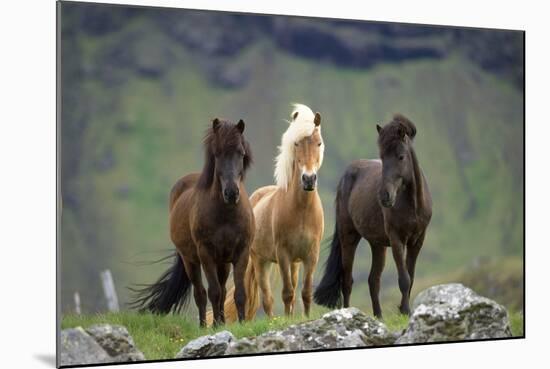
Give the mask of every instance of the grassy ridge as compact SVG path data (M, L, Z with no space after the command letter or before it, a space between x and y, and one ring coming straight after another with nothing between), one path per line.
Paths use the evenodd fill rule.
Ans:
M271 330L278 330L305 321L300 317L275 317L270 320L264 317L243 324L235 323L217 328L199 328L197 322L186 316L169 315L163 316L148 314L140 314L132 312L115 313L92 315L64 315L62 322L62 329L80 326L84 328L99 323L119 324L127 327L137 346L144 354L147 359L166 359L173 358L178 351L189 341L200 336L212 334L222 330L230 330L237 338L256 336ZM387 315L384 322L391 331L398 331L406 328L408 321L408 317L398 314ZM523 315L519 313L510 313L510 320L513 336L523 336ZM319 318L326 311L316 307L311 315L311 319Z

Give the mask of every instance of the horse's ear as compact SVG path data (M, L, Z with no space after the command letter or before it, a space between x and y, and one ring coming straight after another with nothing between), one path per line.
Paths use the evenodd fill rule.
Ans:
M378 124L376 124L376 128L379 135L380 134L382 130L382 127Z
M298 117L299 112L297 111L295 111L291 116L293 121L297 119L296 118Z
M315 113L314 122L315 126L319 126L321 123L321 116L319 112L317 112Z
M212 122L212 127L214 132L217 132L218 128L219 129L221 121L220 123L220 120L218 118L214 118Z
M405 133L407 135L412 139L415 137L416 133L417 132L416 127L409 119L404 116L400 114L396 114L394 117L394 121L397 121L402 129Z
M242 134L243 133L245 128L245 124L243 120L241 119L240 119L237 124L237 127L239 131Z

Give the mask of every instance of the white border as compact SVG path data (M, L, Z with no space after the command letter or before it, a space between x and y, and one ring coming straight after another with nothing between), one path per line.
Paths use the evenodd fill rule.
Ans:
M548 333L548 268L544 264L550 257L546 220L548 216L548 138L550 134L548 114L549 59L546 11L542 5L528 5L524 2L490 1L381 1L368 3L346 0L334 2L278 0L267 3L248 0L154 1L130 0L122 3L328 17L501 28L523 29L527 31L526 69L527 73L527 228L527 339L521 340L304 354L138 365L130 368L162 368L277 367L361 367L380 368L401 366L409 368L520 367L530 363L543 363ZM1 81L2 101L0 159L2 172L0 198L2 217L0 237L1 259L2 359L2 367L52 367L55 348L55 42L55 5L53 1L6 1L1 12L2 77Z

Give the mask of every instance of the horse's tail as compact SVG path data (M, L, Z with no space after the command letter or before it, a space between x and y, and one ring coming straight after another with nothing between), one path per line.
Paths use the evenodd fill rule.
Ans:
M245 320L252 320L255 316L260 304L259 286L254 266L250 257L249 260L246 271L245 270L244 285L246 294L245 313ZM226 323L230 323L238 321L238 311L234 300L235 286L232 286L227 292L225 301L224 302L224 314ZM211 326L213 322L213 313L210 309L206 315L207 326Z
M142 312L147 311L157 314L167 314L171 312L179 312L186 307L189 300L192 284L185 270L181 256L175 252L173 265L161 275L157 282L149 285L142 285L141 288L129 288L135 295L134 300L128 305L132 308L135 308Z
M342 283L343 275L342 252L339 234L341 226L339 216L346 209L349 199L349 195L354 184L355 180L353 174L348 171L344 175L339 182L335 204L336 212L336 219L334 231L330 247L330 253L325 265L324 273L320 283L315 290L314 295L314 299L315 303L331 308L339 307L342 302Z

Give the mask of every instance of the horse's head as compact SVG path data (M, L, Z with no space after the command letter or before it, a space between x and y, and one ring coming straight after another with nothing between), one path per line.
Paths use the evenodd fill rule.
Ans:
M401 115L395 115L392 121L383 127L376 125L379 134L378 141L380 156L382 163L382 183L378 195L379 200L381 205L385 207L390 208L394 206L397 195L404 185L410 183L413 177L413 166L411 154L412 145L412 141L416 134L416 128L413 123Z
M305 191L312 191L315 189L317 182L317 171L319 170L322 160L322 148L323 142L319 128L321 123L321 117L319 113L315 113L314 121L315 127L312 134L301 139L294 143L295 149L294 158L298 170L300 174L300 178L302 186Z
M212 123L212 128L208 131L205 139L205 143L207 152L207 162L203 171L203 176L207 171L205 187L209 187L215 181L219 181L221 192L223 199L226 204L238 204L240 197L239 188L240 183L244 178L245 173L252 161L251 153L249 145L243 135L245 124L243 120L239 120L236 124L231 122L222 120L215 118Z

